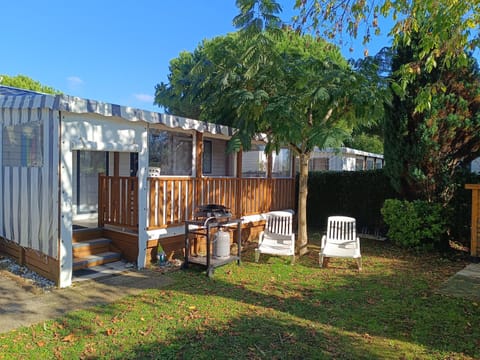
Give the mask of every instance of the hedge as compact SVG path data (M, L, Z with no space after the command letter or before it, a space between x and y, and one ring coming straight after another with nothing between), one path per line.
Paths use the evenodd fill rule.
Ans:
M328 216L339 215L350 216L356 218L358 231L365 234L386 235L386 229L380 211L385 200L389 198L398 198L397 194L390 184L389 180L381 169L380 170L362 171L327 172L310 172L308 184L307 217L308 226L325 230Z

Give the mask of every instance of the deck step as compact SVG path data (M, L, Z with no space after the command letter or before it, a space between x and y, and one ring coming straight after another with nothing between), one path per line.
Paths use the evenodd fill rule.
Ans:
M117 261L121 259L121 254L117 252L107 251L108 252L99 253L92 255L85 256L80 258L73 258L73 271L86 268L98 265L109 263Z
M94 255L94 254L107 252L111 250L111 245L112 241L107 238L98 238L94 239L78 242L72 243L73 258L82 258L90 255Z
M97 238L95 239L87 240L73 243L72 245L74 249L84 247L99 245L109 245L111 242L111 240L107 238Z

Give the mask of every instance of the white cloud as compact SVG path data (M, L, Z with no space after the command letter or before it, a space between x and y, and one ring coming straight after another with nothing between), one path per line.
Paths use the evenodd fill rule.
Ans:
M68 76L67 79L68 87L71 89L75 89L81 86L84 82L80 77L76 76Z
M134 94L135 99L141 102L150 103L150 104L153 103L154 99L155 98L151 95L145 94Z

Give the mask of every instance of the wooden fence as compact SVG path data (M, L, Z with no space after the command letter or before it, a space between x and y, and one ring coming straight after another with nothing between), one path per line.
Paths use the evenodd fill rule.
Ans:
M476 257L480 256L480 243L479 239L480 237L480 184L466 184L464 188L472 190L472 197L471 220L471 239L470 252L471 256Z
M99 196L98 209L98 222L100 227L109 224L125 228L138 229L138 177L118 177L99 175L99 181L98 192Z
M196 207L202 204L220 204L229 207L234 217L263 213L269 211L295 207L295 198L294 179L264 178L225 178L211 177L198 179L194 178L172 177L148 178L148 195L147 206L149 213L147 217L149 229L163 228L172 225L181 224L186 220L192 218ZM99 185L99 225L108 224L125 227L136 227L138 215L138 182L137 178L115 177L100 176Z

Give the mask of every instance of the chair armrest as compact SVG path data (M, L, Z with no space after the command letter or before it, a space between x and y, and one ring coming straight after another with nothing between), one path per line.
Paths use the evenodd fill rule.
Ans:
M259 242L258 240L259 245L263 242L264 236L264 231L261 231L259 234Z
M322 250L325 246L326 242L326 235L323 235L321 241L321 248Z

